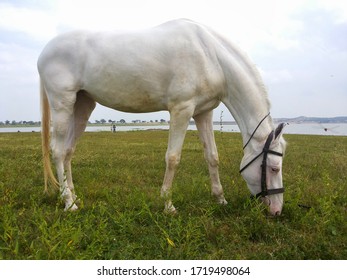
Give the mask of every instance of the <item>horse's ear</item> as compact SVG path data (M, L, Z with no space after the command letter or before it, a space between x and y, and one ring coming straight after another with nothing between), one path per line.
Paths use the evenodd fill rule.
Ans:
M284 128L286 124L284 123L280 123L276 129L275 131L275 135L274 139L276 139L283 134L283 128Z

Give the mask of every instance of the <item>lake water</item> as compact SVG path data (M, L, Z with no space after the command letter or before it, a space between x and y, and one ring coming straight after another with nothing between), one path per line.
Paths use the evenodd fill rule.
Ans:
M347 136L347 123L331 123L327 124L309 123L304 123L300 124L296 123L291 123L285 127L285 134L297 134L320 135L326 135ZM169 125L141 126L117 126L116 129L118 131L125 131L148 130L165 130L169 129ZM0 127L0 132L40 132L42 128L38 127ZM111 126L91 126L86 127L86 131L90 132L107 131L111 131ZM240 132L240 131L237 125L223 125L222 130L224 132ZM221 125L214 125L214 130L221 131ZM188 130L196 130L196 125L189 125Z

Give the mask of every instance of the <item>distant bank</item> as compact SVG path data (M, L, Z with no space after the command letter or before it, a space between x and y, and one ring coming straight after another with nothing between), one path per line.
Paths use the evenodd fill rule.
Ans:
M347 123L337 123L297 122L293 122L283 121L288 124L285 128L285 134L297 134L320 135L347 136ZM89 124L86 129L87 132L99 132L104 131L109 132L116 131L114 132L129 131L152 130L169 130L169 124L145 125L144 124L138 125L131 124L131 125L123 125L113 124L97 125ZM16 126L8 126L4 127L0 127L0 133L32 132L40 132L41 128L38 126L28 126L24 127ZM229 122L221 123L215 123L213 127L215 131L224 132L234 132L238 133L240 131L237 125ZM189 125L188 130L196 130L196 127L194 123Z
M314 117L298 116L300 117L290 118L275 118L273 119L275 123L283 123L281 122L288 123L317 123L321 124L340 123L347 123L347 116L329 117L331 118L321 117ZM234 121L222 121L223 124L228 124L232 125L237 123ZM220 124L220 121L214 121L214 125Z
M347 123L347 116L329 117L330 118L322 117L313 117L299 116L301 117L289 118L274 118L274 123L282 123L280 122L289 123L318 123L322 124L337 123ZM87 126L108 126L112 125L123 126L157 126L168 125L169 121L164 120L147 122L146 121L136 120L129 123L122 119L123 120L117 121L110 121L106 122L106 120L100 121L96 121L93 123L89 122ZM6 120L6 122L0 121L0 128L30 127L39 127L41 123L40 121L10 121ZM235 121L220 120L218 121L213 121L214 125L220 125L221 123L225 125L236 125ZM190 120L190 125L194 125L194 120Z

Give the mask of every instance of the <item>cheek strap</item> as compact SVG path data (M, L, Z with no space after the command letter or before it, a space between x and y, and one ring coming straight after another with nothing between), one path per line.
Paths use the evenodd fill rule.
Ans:
M272 189L268 189L266 181L267 181L267 158L268 154L272 154L278 156L283 157L283 154L269 149L269 148L274 136L275 131L272 131L269 135L266 141L263 149L261 153L259 154L243 167L239 172L241 173L247 168L256 160L263 154L263 158L261 168L261 192L255 195L255 198L282 193L284 193L284 188Z

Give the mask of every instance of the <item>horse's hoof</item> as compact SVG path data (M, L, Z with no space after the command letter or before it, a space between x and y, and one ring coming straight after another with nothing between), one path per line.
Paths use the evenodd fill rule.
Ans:
M217 203L221 205L227 205L228 203L224 197L225 196L220 196L222 197L217 198Z
M78 208L79 207L75 204L71 204L73 205L66 205L64 211L71 211L72 212L77 210Z
M170 207L164 209L164 213L170 215L176 215L178 212L175 207L171 205Z

